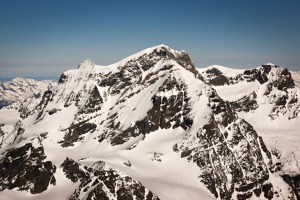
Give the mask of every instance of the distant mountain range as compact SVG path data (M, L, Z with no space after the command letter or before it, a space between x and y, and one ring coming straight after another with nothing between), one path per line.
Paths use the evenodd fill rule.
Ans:
M300 91L297 81L298 74L269 63L250 70L238 70L217 66L200 69L196 68L187 52L173 50L164 44L146 49L109 66L100 66L86 59L75 69L63 72L57 84L52 87L40 89L44 94L20 99L19 103L0 109L0 199L50 199L81 200L105 199L142 200L161 199L165 200L234 199L299 199L300 191L300 137L299 133L300 127Z
M25 100L34 96L42 95L48 88L48 86L52 87L56 87L57 83L57 81L53 80L48 80L38 81L33 79L27 78L15 78L11 80L6 82L0 83L0 109L13 103L17 102L21 102Z
M29 79L33 79L38 81L49 80L57 80L58 82L59 77L53 76L49 76L51 77L21 77L24 78ZM13 80L15 78L19 78L17 77L0 77L0 83L7 82Z

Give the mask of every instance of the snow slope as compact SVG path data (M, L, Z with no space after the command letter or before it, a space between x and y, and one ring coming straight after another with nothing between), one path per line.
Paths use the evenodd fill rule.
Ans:
M299 71L295 72L296 71L291 71L291 74L295 82L295 85L299 87L300 87L300 72Z

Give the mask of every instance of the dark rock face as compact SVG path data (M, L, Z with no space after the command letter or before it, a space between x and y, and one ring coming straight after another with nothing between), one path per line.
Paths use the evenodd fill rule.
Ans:
M109 75L103 78L99 84L100 87L104 87L108 86L110 87L110 91L109 92L111 95L115 95L120 93L120 90L126 88L127 86L132 84L132 80L134 77L134 79L140 76L142 72L141 73L140 68L136 65L131 68L130 67L125 65L121 70L120 72L117 72L113 74L109 74Z
M45 161L46 157L42 146L36 148L30 143L28 143L23 146L19 148L9 150L0 161L0 170L1 190L17 188L20 190L29 190L33 194L37 194L42 192L47 189L49 184L56 185L56 180L54 175L56 168L51 161Z
M271 70L272 66L268 65L262 65L261 68L257 69L247 70L245 70L243 75L246 80L250 82L250 81L254 81L257 80L261 85L269 80L267 75Z
M209 81L209 84L216 86L220 86L222 85L229 84L229 82L228 78L223 75L219 75L219 76Z
M86 102L81 108L79 111L79 114L88 114L90 113L101 109L101 105L103 102L103 100L96 86L95 86L93 90L92 91L90 96Z
M210 85L214 86L218 86L229 85L237 83L239 81L245 80L244 79L242 75L243 74L238 75L234 77L228 77L223 74L217 67L212 67L212 68L205 70L207 71L202 72L205 76L207 78L203 79L203 81Z
M41 111L38 114L37 118L36 119L36 120L40 120L40 119L44 114L43 109L44 111L44 109L52 99L53 95L51 91L46 91L46 93L45 91L41 101L36 108L36 110Z
M29 115L33 115L33 114L37 113L36 120L37 121L42 119L45 114L45 109L48 104L52 101L53 96L52 91L45 91L42 97L42 98L37 106L33 109L29 109L24 105L21 106L19 110L20 114L20 117L23 119L27 118Z
M221 71L216 68L211 68L213 69L209 69L206 71L206 75L207 73L208 77L212 77L213 78L209 79L208 83L215 86L219 86L227 84L229 84L229 78L225 77Z
M91 133L92 133L96 130L97 126L98 125L85 121L79 122L81 123L71 125L67 130L67 132L64 137L64 140L60 142L64 148L65 147L73 146L75 142L77 142L83 139L82 135L83 135L90 132Z
M177 63L182 66L187 70L191 72L195 75L195 77L203 81L204 81L203 77L199 74L197 70L192 61L187 52L181 52L179 53L181 54L177 55L176 60Z
M243 97L237 101L230 102L234 110L238 112L244 111L245 112L253 111L254 110L258 108L258 104L256 99L257 97L256 91L251 94Z
M99 161L95 163L92 167L84 166L78 163L71 159L67 158L66 159L61 166L67 178L74 182L80 182L79 186L70 197L69 200L75 200L80 199L79 196L80 194L85 193L88 200L99 199L111 199L111 198L123 200L131 200L135 199L142 200L156 200L160 199L142 185L125 174L117 170L115 170L107 166L103 161Z
M291 176L289 175L282 175L283 180L293 189L293 191L295 194L298 200L300 199L300 175Z
M65 102L64 107L69 107L76 99L76 94L72 91L67 98Z
M5 132L3 132L2 128L4 125L5 124L0 124L0 137L2 141L0 143L0 150L2 147L3 139L5 135Z
M278 80L274 82L274 86L276 87L280 90L286 90L288 88L294 88L295 86L294 80L292 78L291 74L288 70L288 69L284 68L286 69L283 69L279 77L281 77Z
M112 133L115 134L110 144L115 145L122 144L127 141L132 137L136 137L141 134L144 135L157 130L160 128L163 129L176 128L180 126L184 129L191 127L194 121L187 116L190 110L189 105L189 100L186 94L185 89L185 85L179 81L174 78L169 77L159 88L158 93L170 91L178 91L178 94L169 96L170 97L160 96L159 94L155 94L152 98L153 107L147 112L147 116L142 120L138 121L134 125L127 129L118 133L115 131ZM116 130L117 126L112 129Z
M62 73L59 79L58 83L60 84L64 83L67 79L67 76L63 73Z

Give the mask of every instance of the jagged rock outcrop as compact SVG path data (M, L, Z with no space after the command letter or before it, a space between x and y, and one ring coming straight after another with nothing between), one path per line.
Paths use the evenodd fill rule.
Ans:
M42 146L34 147L31 143L27 143L23 146L18 148L11 149L4 154L0 161L0 169L1 191L7 189L12 189L16 188L20 190L24 190L29 191L33 194L37 194L42 192L46 190L50 184L55 186L56 182L54 175L56 170L56 166L52 165L52 162L46 160L46 156L44 150Z
M291 188L293 188L293 191L296 195L297 199L300 199L300 175L292 175L294 176L286 175L281 176L283 177L284 181L288 183Z
M285 68L280 68L279 66L271 64L266 64L257 68L249 70L232 70L217 66L213 66L206 69L200 69L200 71L207 83L215 87L229 86L232 85L231 89L233 90L232 95L238 87L253 88L252 90L246 89L247 92L240 98L231 98L229 100L233 107L239 112L248 112L257 109L259 104L272 104L272 109L269 114L272 119L275 119L285 114L290 120L298 117L300 110L300 105L299 101L300 93L298 87L295 87L295 83L289 70ZM236 96L240 96L239 92L236 92ZM245 92L239 89L238 91ZM224 98L227 98L223 95Z
M67 178L74 182L74 183L79 182L80 184L79 186L70 197L69 200L73 200L80 199L84 197L88 200L97 199L118 199L131 200L135 199L142 200L158 200L160 199L150 191L145 188L142 184L134 180L130 177L120 171L113 169L109 167L102 161L98 161L94 163L92 167L87 166L83 166L71 159L67 158L66 159L61 166Z

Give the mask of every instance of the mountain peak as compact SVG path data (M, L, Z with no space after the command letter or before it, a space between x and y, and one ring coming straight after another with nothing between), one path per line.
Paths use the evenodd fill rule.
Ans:
M83 61L78 65L78 69L81 68L92 67L96 65L91 61L92 60L87 59Z
M148 47L151 49L158 49L163 48L172 49L170 47L164 44L160 44L152 47Z
M263 64L266 65L275 67L278 66L272 63L267 63Z
M147 48L134 54L123 59L116 63L106 66L112 69L113 68L118 68L126 66L131 66L135 65L140 67L143 71L146 71L155 65L158 61L165 60L172 60L179 64L180 65L185 69L191 72L196 76L201 79L201 77L198 72L190 57L186 51L177 51L163 44Z
M120 61L111 65L123 65L130 61L135 60L146 55L151 55L152 58L155 55L160 56L173 55L172 57L175 57L174 54L178 53L180 53L172 49L166 45L162 44L159 45L147 48L136 53L123 59ZM165 53L168 52L168 54Z

